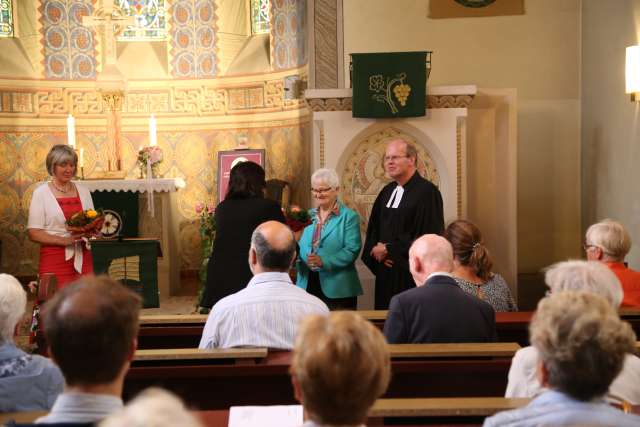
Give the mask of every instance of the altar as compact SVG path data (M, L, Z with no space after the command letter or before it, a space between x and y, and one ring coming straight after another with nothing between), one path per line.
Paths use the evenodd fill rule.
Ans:
M175 192L185 187L185 181L181 178L164 178L160 179L145 179L85 180L79 183L93 193L97 192L134 193L139 195L137 222L138 235L133 237L152 239L158 239L160 244L160 253L157 266L157 282L160 302L167 298L178 290L180 286L180 261L177 234L178 232L172 217L176 207Z

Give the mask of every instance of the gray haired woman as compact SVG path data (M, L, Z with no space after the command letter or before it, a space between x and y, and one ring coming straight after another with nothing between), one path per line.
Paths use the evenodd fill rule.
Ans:
M17 279L7 274L0 274L0 413L31 411L45 411L51 408L57 396L63 391L64 379L58 367L49 359L36 355L29 355L17 347L13 341L13 337L19 323L25 312L27 300L26 293Z
M35 189L31 201L27 227L30 240L40 244L40 258L39 271L40 275L48 273L56 276L59 288L76 279L81 275L93 272L93 263L91 253L86 247L82 239L83 235L73 234L67 230L66 222L71 216L80 211L95 209L89 190L72 181L76 173L78 157L74 150L67 145L54 145L46 157L46 167L51 179Z

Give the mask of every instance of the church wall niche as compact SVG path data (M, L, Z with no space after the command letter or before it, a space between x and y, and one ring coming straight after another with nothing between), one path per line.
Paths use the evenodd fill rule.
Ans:
M361 218L361 231L364 233L371 210L376 197L384 185L391 181L385 174L382 162L386 145L390 141L397 138L402 138L415 145L418 151L418 172L439 187L443 195L450 194L456 194L456 190L450 181L448 169L440 150L430 137L421 131L406 124L397 122L392 123L388 122L373 125L363 130L350 141L342 153L337 163L336 169L341 177L342 190L341 194L346 204L358 212Z

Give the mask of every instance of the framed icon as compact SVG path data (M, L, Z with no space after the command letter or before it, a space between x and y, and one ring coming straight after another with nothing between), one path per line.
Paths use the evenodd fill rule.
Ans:
M241 149L243 150L219 151L218 154L217 186L218 188L218 204L225 199L229 183L231 169L239 162L251 161L265 168L265 149Z

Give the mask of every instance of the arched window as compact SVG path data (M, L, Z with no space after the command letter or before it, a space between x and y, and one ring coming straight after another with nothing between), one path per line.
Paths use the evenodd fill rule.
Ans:
M250 0L251 26L252 34L258 34L269 33L270 27L270 0Z
M165 0L118 0L118 4L124 13L135 18L135 25L130 25L117 39L121 41L139 41L162 40L167 38L166 7Z
M0 37L14 37L14 24L13 13L12 0L0 0Z

